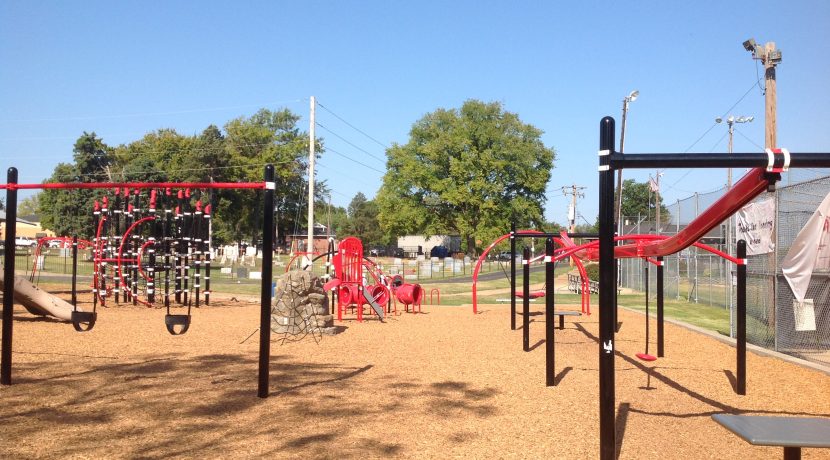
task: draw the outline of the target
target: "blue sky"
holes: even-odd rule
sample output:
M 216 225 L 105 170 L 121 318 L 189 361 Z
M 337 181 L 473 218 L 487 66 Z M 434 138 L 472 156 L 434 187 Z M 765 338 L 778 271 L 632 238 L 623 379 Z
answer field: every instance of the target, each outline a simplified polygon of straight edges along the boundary
M 608 114 L 620 121 L 622 98 L 635 88 L 641 95 L 629 108 L 625 152 L 726 152 L 726 125 L 713 126 L 716 115 L 755 115 L 755 122 L 736 126 L 735 152 L 761 151 L 764 141 L 764 98 L 756 80 L 764 70 L 740 44 L 748 38 L 775 42 L 784 54 L 778 70 L 778 143 L 794 152 L 827 152 L 830 148 L 830 62 L 830 1 L 684 2 L 647 1 L 526 2 L 459 1 L 145 2 L 3 1 L 0 6 L 0 168 L 18 167 L 21 182 L 38 182 L 49 176 L 57 162 L 71 162 L 73 143 L 83 131 L 94 131 L 111 145 L 130 142 L 157 128 L 173 128 L 183 134 L 196 134 L 209 125 L 252 114 L 260 107 L 288 108 L 303 117 L 300 126 L 307 131 L 310 95 L 329 110 L 317 109 L 318 133 L 330 150 L 320 161 L 319 176 L 329 182 L 334 203 L 345 207 L 358 191 L 373 198 L 382 180 L 384 145 L 407 142 L 411 124 L 434 109 L 459 107 L 468 98 L 500 102 L 524 121 L 544 130 L 543 142 L 557 151 L 545 215 L 550 220 L 565 223 L 569 199 L 561 195 L 562 185 L 587 186 L 577 208 L 592 224 L 597 214 L 597 156 L 599 119 Z M 726 170 L 680 171 L 667 171 L 662 179 L 666 202 L 719 188 L 726 182 Z M 626 177 L 646 181 L 649 171 L 625 171 Z M 372 137 L 352 129 L 337 116 Z

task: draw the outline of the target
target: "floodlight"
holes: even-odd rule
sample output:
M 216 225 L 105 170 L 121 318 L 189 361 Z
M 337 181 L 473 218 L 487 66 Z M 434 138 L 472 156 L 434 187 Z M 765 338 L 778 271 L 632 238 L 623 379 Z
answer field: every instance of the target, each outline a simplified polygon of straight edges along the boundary
M 639 93 L 639 91 L 638 90 L 634 90 L 629 94 L 628 99 L 633 102 L 638 97 Z
M 755 39 L 751 38 L 743 42 L 743 46 L 746 50 L 750 52 L 754 52 L 755 50 L 756 44 Z
M 723 121 L 722 117 L 719 116 L 715 118 L 715 122 L 717 123 L 721 123 Z

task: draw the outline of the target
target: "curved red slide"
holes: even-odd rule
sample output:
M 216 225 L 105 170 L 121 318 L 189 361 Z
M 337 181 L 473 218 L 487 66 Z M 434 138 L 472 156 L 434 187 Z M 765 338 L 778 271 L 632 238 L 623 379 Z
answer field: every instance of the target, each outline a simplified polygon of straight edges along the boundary
M 767 189 L 769 182 L 765 168 L 754 168 L 739 181 L 719 199 L 692 221 L 682 230 L 675 235 L 666 239 L 638 246 L 634 244 L 617 246 L 614 254 L 616 258 L 637 257 L 653 257 L 664 256 L 676 253 L 693 244 L 714 228 Z

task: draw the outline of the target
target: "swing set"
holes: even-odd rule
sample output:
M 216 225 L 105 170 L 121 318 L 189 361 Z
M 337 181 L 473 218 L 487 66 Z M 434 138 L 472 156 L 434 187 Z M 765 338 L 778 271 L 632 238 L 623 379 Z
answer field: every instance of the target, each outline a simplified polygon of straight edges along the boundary
M 198 308 L 200 296 L 205 294 L 205 303 L 209 303 L 210 237 L 208 230 L 211 211 L 209 204 L 203 207 L 197 192 L 196 203 L 192 203 L 190 190 L 243 189 L 263 191 L 263 248 L 272 247 L 274 235 L 274 166 L 266 165 L 263 182 L 220 183 L 173 183 L 169 182 L 125 183 L 61 183 L 19 184 L 17 168 L 8 168 L 6 184 L 0 184 L 0 189 L 6 189 L 6 216 L 8 222 L 17 222 L 17 191 L 27 189 L 101 189 L 113 191 L 112 199 L 107 195 L 93 205 L 95 237 L 91 244 L 94 254 L 93 285 L 93 311 L 87 312 L 78 309 L 73 295 L 72 324 L 78 332 L 90 331 L 97 319 L 97 304 L 105 305 L 109 298 L 135 304 L 153 305 L 156 301 L 159 273 L 164 272 L 164 304 L 167 309 L 165 324 L 170 334 L 181 335 L 187 331 L 191 323 L 190 308 L 193 301 Z M 271 296 L 273 253 L 264 250 L 261 288 L 258 394 L 260 398 L 268 397 L 270 346 Z M 15 257 L 5 257 L 3 266 L 2 355 L 0 359 L 0 384 L 11 385 Z M 174 286 L 173 298 L 188 307 L 186 315 L 172 314 L 170 310 L 170 288 L 171 276 Z M 5 239 L 6 247 L 14 247 L 17 226 L 8 224 Z M 145 208 L 139 190 L 149 190 L 149 199 Z M 191 263 L 193 267 L 192 287 L 196 292 L 190 298 Z M 76 267 L 78 245 L 75 241 L 73 252 Z M 204 293 L 200 293 L 201 280 L 206 281 Z M 139 300 L 139 285 L 145 297 Z M 75 277 L 73 272 L 73 294 L 75 289 Z

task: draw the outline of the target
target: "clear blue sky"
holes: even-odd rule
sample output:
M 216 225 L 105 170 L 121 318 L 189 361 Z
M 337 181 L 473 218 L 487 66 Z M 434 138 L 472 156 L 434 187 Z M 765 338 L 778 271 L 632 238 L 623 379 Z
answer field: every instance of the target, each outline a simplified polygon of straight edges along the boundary
M 320 162 L 319 176 L 329 182 L 334 203 L 345 207 L 357 192 L 374 197 L 384 168 L 384 144 L 407 142 L 409 129 L 416 120 L 435 109 L 459 107 L 468 98 L 502 102 L 505 108 L 544 131 L 543 142 L 557 151 L 546 207 L 547 219 L 565 223 L 568 203 L 559 188 L 574 183 L 588 188 L 577 206 L 587 221 L 593 222 L 597 212 L 598 121 L 607 114 L 620 120 L 622 98 L 635 88 L 641 95 L 630 107 L 625 152 L 726 152 L 726 125 L 713 126 L 717 115 L 755 115 L 756 122 L 736 126 L 735 152 L 762 151 L 764 99 L 756 79 L 764 71 L 740 44 L 752 36 L 760 43 L 773 40 L 784 53 L 778 72 L 778 144 L 796 152 L 830 152 L 830 27 L 830 1 L 679 2 L 651 1 L 523 2 L 463 1 L 260 2 L 134 1 L 71 2 L 6 0 L 0 3 L 0 169 L 19 167 L 21 182 L 38 182 L 49 176 L 57 162 L 71 162 L 73 143 L 83 131 L 94 131 L 111 145 L 130 142 L 157 128 L 173 128 L 183 134 L 196 134 L 212 123 L 220 126 L 232 118 L 250 115 L 260 107 L 287 108 L 302 116 L 301 129 L 308 130 L 309 96 L 375 140 L 362 135 L 325 110 L 318 108 L 318 133 L 329 149 Z M 719 188 L 726 182 L 725 170 L 679 171 L 662 176 L 666 202 Z M 626 171 L 626 177 L 647 181 L 648 171 Z M 366 168 L 341 156 L 372 166 Z

